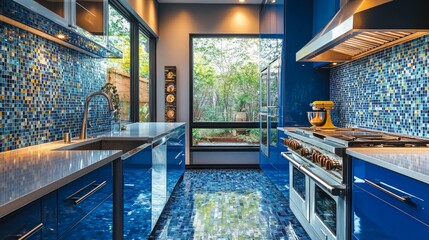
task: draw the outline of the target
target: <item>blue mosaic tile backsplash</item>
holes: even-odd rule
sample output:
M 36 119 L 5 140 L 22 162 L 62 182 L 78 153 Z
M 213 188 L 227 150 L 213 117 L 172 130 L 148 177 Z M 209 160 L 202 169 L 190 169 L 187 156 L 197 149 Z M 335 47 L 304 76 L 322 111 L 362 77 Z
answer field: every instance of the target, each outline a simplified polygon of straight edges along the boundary
M 429 61 L 429 36 L 425 36 L 378 52 L 355 61 L 337 67 L 330 70 L 330 97 L 336 104 L 333 114 L 334 125 L 344 127 L 358 127 L 423 137 L 429 137 L 429 71 L 428 67 Z
M 83 115 L 83 105 L 86 98 L 89 94 L 98 90 L 105 83 L 106 75 L 106 59 L 94 58 L 62 46 L 16 27 L 0 22 L 0 126 L 1 144 L 0 151 L 4 151 L 61 139 L 64 132 L 70 131 L 73 137 L 78 136 Z M 91 106 L 93 114 L 103 115 L 99 119 L 106 119 L 107 104 L 99 104 L 104 99 L 94 99 Z M 110 129 L 110 120 L 96 120 L 89 131 L 90 133 Z M 90 119 L 96 119 L 93 115 Z

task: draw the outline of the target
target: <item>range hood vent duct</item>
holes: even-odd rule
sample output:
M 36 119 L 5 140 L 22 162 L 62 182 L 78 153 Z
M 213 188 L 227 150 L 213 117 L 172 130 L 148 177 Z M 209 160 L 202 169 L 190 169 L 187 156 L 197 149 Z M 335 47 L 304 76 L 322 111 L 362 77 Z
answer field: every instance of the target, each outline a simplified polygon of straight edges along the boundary
M 420 37 L 429 33 L 429 14 L 427 11 L 429 4 L 428 0 L 350 0 L 341 8 L 330 22 L 312 40 L 296 53 L 296 60 L 304 62 L 333 62 L 338 63 L 351 61 L 362 57 L 390 46 Z

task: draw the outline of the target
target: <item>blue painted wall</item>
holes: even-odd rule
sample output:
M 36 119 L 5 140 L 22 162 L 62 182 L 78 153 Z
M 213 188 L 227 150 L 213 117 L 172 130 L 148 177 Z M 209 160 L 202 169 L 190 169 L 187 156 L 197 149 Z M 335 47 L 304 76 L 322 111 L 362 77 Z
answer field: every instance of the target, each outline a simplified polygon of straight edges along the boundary
M 282 97 L 283 109 L 282 120 L 283 126 L 309 126 L 306 113 L 308 111 L 312 111 L 309 104 L 316 100 L 324 100 L 329 99 L 329 71 L 324 69 L 315 70 L 312 63 L 304 63 L 296 62 L 296 52 L 312 39 L 313 12 L 313 0 L 303 0 L 301 1 L 286 1 L 286 10 L 285 39 L 284 82 L 282 86 Z
M 0 130 L 1 142 L 0 151 L 4 151 L 61 139 L 64 132 L 71 131 L 74 138 L 78 135 L 83 114 L 83 103 L 87 95 L 97 90 L 105 83 L 106 75 L 106 61 L 98 58 L 93 58 L 62 46 L 10 25 L 0 22 Z M 95 103 L 92 107 L 92 112 L 98 112 L 101 120 L 92 123 L 93 128 L 88 131 L 92 132 L 110 129 L 110 120 L 107 121 L 106 110 L 103 103 L 99 108 Z M 93 102 L 105 101 L 100 99 Z M 90 119 L 95 119 L 93 115 Z
M 325 26 L 333 17 L 339 9 L 339 4 L 340 6 L 339 0 L 313 0 L 313 36 L 320 32 Z
M 334 123 L 343 127 L 361 127 L 416 136 L 429 137 L 429 62 L 429 35 L 381 51 L 349 63 L 337 67 L 331 70 L 330 77 L 330 92 L 331 98 L 336 104 L 333 114 Z

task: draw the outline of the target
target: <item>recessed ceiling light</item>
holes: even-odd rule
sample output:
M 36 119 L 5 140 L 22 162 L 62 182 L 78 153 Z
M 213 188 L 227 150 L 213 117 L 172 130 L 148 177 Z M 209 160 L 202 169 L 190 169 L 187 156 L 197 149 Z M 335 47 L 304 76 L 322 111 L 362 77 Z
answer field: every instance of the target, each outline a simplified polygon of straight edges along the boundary
M 239 0 L 240 3 L 244 3 L 246 1 L 244 0 Z

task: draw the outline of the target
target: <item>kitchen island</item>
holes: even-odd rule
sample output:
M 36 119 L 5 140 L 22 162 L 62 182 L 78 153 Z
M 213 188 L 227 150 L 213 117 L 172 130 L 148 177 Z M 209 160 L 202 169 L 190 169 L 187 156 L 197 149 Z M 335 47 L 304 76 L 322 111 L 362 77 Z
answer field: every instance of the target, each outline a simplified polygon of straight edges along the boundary
M 123 180 L 122 173 L 123 160 L 132 157 L 140 148 L 136 148 L 125 154 L 121 151 L 112 149 L 100 150 L 78 150 L 79 146 L 83 146 L 89 143 L 105 140 L 128 141 L 139 141 L 149 143 L 163 143 L 167 147 L 166 136 L 179 128 L 184 129 L 185 123 L 135 123 L 127 125 L 127 129 L 115 135 L 110 133 L 102 133 L 85 140 L 73 139 L 71 144 L 60 141 L 38 145 L 0 153 L 0 217 L 2 218 L 21 208 L 50 194 L 109 164 L 113 164 L 113 183 L 110 183 L 113 188 L 114 216 L 115 221 L 119 219 L 119 223 L 114 225 L 115 240 L 122 238 Z M 101 188 L 105 183 L 97 184 Z M 185 161 L 180 161 L 183 166 Z M 109 180 L 107 180 L 107 186 L 109 186 Z M 181 156 L 184 157 L 184 151 Z

